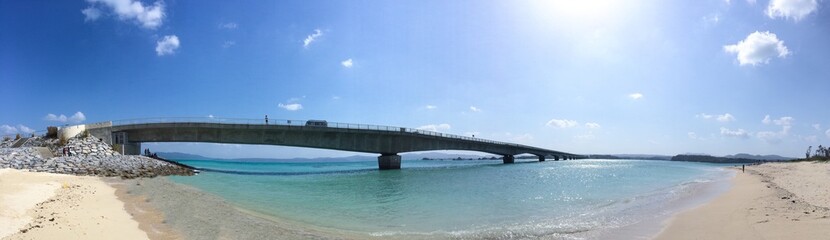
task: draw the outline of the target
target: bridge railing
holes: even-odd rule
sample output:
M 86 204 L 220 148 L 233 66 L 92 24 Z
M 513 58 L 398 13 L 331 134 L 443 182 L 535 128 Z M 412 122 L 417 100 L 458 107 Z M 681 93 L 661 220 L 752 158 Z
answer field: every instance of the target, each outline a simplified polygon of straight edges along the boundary
M 533 147 L 518 144 L 471 137 L 412 128 L 377 125 L 361 124 L 330 122 L 326 122 L 324 126 L 312 126 L 306 124 L 317 120 L 295 120 L 273 119 L 268 119 L 267 125 L 307 127 L 323 127 L 343 129 L 371 130 L 409 134 L 415 134 L 465 140 L 488 143 L 531 148 Z M 132 119 L 112 121 L 113 126 L 146 124 L 159 123 L 210 123 L 266 125 L 265 119 L 220 118 L 208 117 L 171 117 L 167 118 L 146 118 Z

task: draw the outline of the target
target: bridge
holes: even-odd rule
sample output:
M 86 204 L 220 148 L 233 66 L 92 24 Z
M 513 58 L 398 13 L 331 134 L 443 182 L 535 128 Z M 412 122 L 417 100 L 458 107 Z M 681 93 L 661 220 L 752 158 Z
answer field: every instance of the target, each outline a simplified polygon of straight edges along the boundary
M 398 127 L 328 122 L 324 121 L 270 120 L 267 124 L 264 119 L 173 118 L 157 119 L 159 118 L 116 121 L 64 127 L 60 132 L 61 138 L 72 137 L 84 131 L 109 143 L 124 154 L 137 155 L 141 153 L 141 142 L 195 142 L 292 146 L 379 154 L 378 163 L 380 169 L 400 169 L 401 159 L 399 153 L 438 150 L 466 150 L 501 155 L 504 163 L 513 163 L 517 154 L 535 154 L 540 162 L 547 159 L 564 160 L 583 158 L 580 155 L 517 144 L 402 127 Z

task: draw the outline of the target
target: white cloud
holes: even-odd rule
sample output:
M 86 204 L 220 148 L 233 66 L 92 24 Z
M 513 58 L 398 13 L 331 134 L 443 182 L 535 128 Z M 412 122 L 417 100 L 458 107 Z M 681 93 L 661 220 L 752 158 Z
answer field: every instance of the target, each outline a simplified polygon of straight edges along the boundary
M 303 107 L 302 105 L 298 103 L 294 103 L 286 104 L 279 103 L 278 106 L 279 107 L 289 111 L 295 111 L 303 109 Z
M 72 115 L 73 116 L 68 117 L 62 114 L 58 115 L 49 113 L 44 118 L 44 120 L 65 123 L 67 122 L 72 123 L 79 123 L 85 121 L 86 119 L 85 115 L 81 112 L 79 111 Z
M 779 40 L 775 34 L 768 31 L 764 32 L 757 32 L 759 31 L 749 34 L 744 40 L 740 41 L 736 44 L 723 46 L 724 51 L 728 53 L 736 53 L 740 65 L 752 65 L 767 64 L 773 57 L 783 58 L 789 55 L 790 52 L 783 41 Z
M 102 14 L 102 12 L 98 9 L 92 6 L 89 6 L 89 7 L 81 11 L 85 16 L 85 21 L 94 21 L 98 19 Z
M 767 142 L 768 143 L 778 143 L 782 141 L 783 135 L 782 133 L 769 131 L 764 131 L 756 133 L 756 136 L 763 141 Z
M 77 123 L 79 123 L 85 121 L 86 119 L 85 115 L 81 112 L 77 112 L 67 119 L 68 122 Z
M 303 46 L 306 48 L 308 48 L 308 46 L 318 38 L 322 36 L 323 34 L 322 30 L 316 29 L 315 28 L 314 32 L 306 37 L 303 42 Z
M 221 23 L 219 26 L 220 29 L 236 29 L 238 27 L 237 23 L 231 22 L 227 22 L 229 23 Z
M 162 25 L 163 19 L 166 15 L 164 11 L 165 6 L 163 1 L 157 1 L 152 5 L 145 5 L 141 2 L 136 0 L 87 0 L 91 5 L 86 9 L 82 11 L 88 20 L 95 20 L 102 15 L 99 9 L 94 7 L 97 3 L 108 7 L 122 20 L 135 20 L 141 27 L 149 29 L 155 29 Z
M 592 129 L 597 129 L 601 128 L 601 125 L 597 123 L 589 122 L 590 123 L 585 123 L 585 127 Z
M 638 100 L 644 97 L 644 95 L 640 93 L 631 93 L 633 94 L 629 94 L 628 97 L 635 100 Z
M 720 21 L 721 20 L 720 15 L 716 13 L 717 14 L 713 14 L 705 16 L 702 18 L 703 22 L 707 25 L 717 25 Z
M 233 46 L 237 43 L 234 41 L 225 41 L 222 45 L 223 48 L 228 48 Z
M 705 120 L 713 119 L 719 122 L 729 122 L 734 121 L 736 120 L 734 116 L 729 113 L 727 113 L 719 115 L 712 115 L 704 113 L 699 113 L 701 114 L 696 114 L 695 117 L 698 118 L 707 119 Z
M 811 13 L 816 11 L 818 4 L 817 0 L 770 0 L 766 12 L 767 16 L 773 19 L 780 17 L 787 19 L 791 18 L 796 22 L 802 19 Z
M 552 119 L 546 123 L 546 127 L 547 126 L 558 128 L 569 128 L 574 127 L 578 125 L 578 122 L 573 120 L 561 119 Z
M 764 119 L 763 118 L 762 123 L 767 124 L 772 124 L 776 125 L 781 126 L 783 127 L 783 131 L 786 132 L 790 129 L 792 125 L 795 120 L 795 118 L 787 116 L 776 119 L 771 119 L 769 115 L 766 115 Z
M 215 118 L 215 116 L 211 114 L 210 114 L 206 117 L 211 118 Z
M 746 131 L 743 129 L 732 130 L 725 128 L 721 127 L 720 130 L 721 135 L 731 137 L 745 138 L 749 137 L 750 134 Z
M 815 128 L 815 129 L 820 131 L 821 129 L 821 125 L 817 123 L 816 124 L 812 124 L 812 127 Z
M 23 133 L 30 134 L 35 132 L 35 130 L 23 125 L 18 125 L 17 128 L 19 132 Z
M 717 121 L 722 122 L 726 122 L 735 121 L 735 117 L 728 113 L 725 114 L 721 115 L 719 115 L 716 119 Z
M 350 57 L 349 59 L 342 61 L 341 64 L 343 67 L 350 68 L 353 66 L 353 61 Z
M 710 119 L 714 117 L 713 115 L 705 114 L 706 113 L 703 113 L 695 115 L 695 117 L 700 118 L 706 119 Z
M 449 124 L 444 123 L 440 124 L 433 124 L 421 126 L 416 129 L 423 130 L 436 132 L 445 131 L 451 129 L 451 127 Z
M 342 98 L 339 96 L 332 96 L 332 100 L 339 100 Z
M 775 125 L 783 125 L 785 126 L 792 125 L 792 123 L 795 119 L 792 117 L 782 117 L 776 120 L 772 120 Z
M 433 110 L 438 108 L 437 106 L 431 105 L 426 105 L 425 108 L 429 110 Z
M 818 140 L 818 136 L 814 135 L 812 135 L 804 137 L 804 141 L 811 142 L 817 142 Z
M 701 140 L 705 140 L 704 138 L 699 136 L 694 132 L 688 132 L 687 134 L 690 139 Z
M 480 112 L 483 110 L 474 106 L 470 106 L 470 108 L 469 109 L 474 112 Z
M 66 116 L 62 114 L 58 116 L 58 115 L 53 114 L 49 113 L 44 118 L 44 120 L 49 121 L 61 122 L 65 122 L 67 121 L 67 117 Z
M 7 125 L 0 125 L 0 134 L 4 135 L 8 135 L 17 133 L 17 128 Z
M 754 5 L 756 2 L 756 0 L 746 0 L 746 2 L 750 5 Z
M 162 56 L 172 54 L 176 51 L 175 50 L 179 48 L 180 44 L 179 38 L 175 35 L 170 35 L 166 36 L 157 42 L 157 46 L 154 51 L 156 51 L 158 56 Z
M 784 137 L 788 135 L 793 123 L 796 120 L 792 117 L 787 116 L 776 119 L 773 119 L 767 114 L 761 122 L 768 125 L 773 124 L 782 127 L 781 131 L 777 132 L 769 131 L 764 131 L 756 133 L 756 136 L 760 139 L 768 143 L 778 143 L 782 141 Z
M 830 129 L 828 129 L 825 133 L 825 134 L 829 139 L 830 137 Z

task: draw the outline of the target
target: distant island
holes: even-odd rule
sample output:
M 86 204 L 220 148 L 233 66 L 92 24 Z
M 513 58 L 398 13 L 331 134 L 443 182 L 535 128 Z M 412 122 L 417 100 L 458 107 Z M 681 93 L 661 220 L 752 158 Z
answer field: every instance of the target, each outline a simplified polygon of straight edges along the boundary
M 714 156 L 703 154 L 681 154 L 673 156 L 661 155 L 629 154 L 601 154 L 587 155 L 592 159 L 627 159 L 650 160 L 680 161 L 693 162 L 722 163 L 752 163 L 774 161 L 787 161 L 795 159 L 776 155 L 754 155 L 743 153 L 733 155 L 728 155 L 721 157 Z

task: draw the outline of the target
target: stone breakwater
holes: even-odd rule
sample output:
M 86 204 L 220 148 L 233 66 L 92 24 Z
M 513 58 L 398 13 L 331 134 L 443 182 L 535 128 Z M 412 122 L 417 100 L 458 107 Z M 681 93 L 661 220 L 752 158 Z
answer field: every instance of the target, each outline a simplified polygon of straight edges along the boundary
M 67 144 L 62 147 L 54 146 L 53 153 L 57 156 L 61 156 L 62 154 L 63 147 L 73 150 L 73 155 L 90 156 L 113 156 L 120 155 L 120 153 L 113 151 L 112 147 L 108 144 L 103 142 L 99 139 L 92 137 L 88 137 L 84 138 L 73 138 L 69 139 Z M 31 139 L 23 146 L 29 146 L 34 147 L 38 146 L 49 145 L 49 141 Z M 43 144 L 37 144 L 27 145 L 31 142 L 39 142 Z
M 48 158 L 44 158 L 40 149 L 48 148 L 59 156 L 62 152 L 60 147 L 55 152 L 54 146 L 11 148 L 0 148 L 0 168 L 25 169 L 31 171 L 69 174 L 78 175 L 88 175 L 108 177 L 136 178 L 141 177 L 152 177 L 170 175 L 194 175 L 193 169 L 142 156 L 121 155 L 111 150 L 108 144 L 99 141 L 93 138 L 73 139 L 66 145 L 75 148 L 76 154 L 70 157 L 66 156 Z M 39 139 L 30 139 L 37 141 Z

